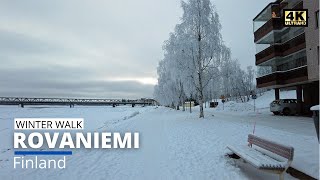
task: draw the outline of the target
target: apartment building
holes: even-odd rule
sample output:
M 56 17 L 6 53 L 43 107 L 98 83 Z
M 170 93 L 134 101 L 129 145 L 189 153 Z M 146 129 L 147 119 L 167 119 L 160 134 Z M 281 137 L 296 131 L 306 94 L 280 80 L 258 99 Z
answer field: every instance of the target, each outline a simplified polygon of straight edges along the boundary
M 261 69 L 256 81 L 258 88 L 271 88 L 275 89 L 275 99 L 280 99 L 279 93 L 280 89 L 296 89 L 297 97 L 298 101 L 304 105 L 299 108 L 300 112 L 307 112 L 309 107 L 316 104 L 319 104 L 319 0 L 278 0 L 269 4 L 253 19 L 254 39 L 256 46 L 255 64 Z M 283 24 L 283 9 L 308 9 L 308 27 L 285 27 Z

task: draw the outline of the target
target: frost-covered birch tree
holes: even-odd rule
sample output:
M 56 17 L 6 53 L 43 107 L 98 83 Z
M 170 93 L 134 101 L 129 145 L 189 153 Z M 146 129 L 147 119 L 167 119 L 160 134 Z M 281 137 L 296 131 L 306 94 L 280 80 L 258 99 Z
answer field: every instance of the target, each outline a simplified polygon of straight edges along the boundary
M 222 40 L 220 32 L 221 26 L 219 22 L 219 17 L 210 1 L 211 0 L 190 0 L 187 2 L 182 2 L 183 14 L 181 23 L 177 25 L 176 30 L 178 38 L 183 42 L 180 47 L 184 57 L 185 57 L 184 62 L 185 69 L 189 72 L 188 76 L 190 77 L 192 84 L 195 88 L 199 103 L 200 109 L 200 118 L 204 117 L 203 107 L 204 99 L 204 91 L 210 80 L 217 76 L 218 76 L 218 69 L 221 60 Z
M 176 25 L 174 32 L 170 33 L 169 39 L 165 41 L 163 47 L 164 53 L 164 57 L 160 62 L 157 70 L 158 74 L 158 85 L 155 86 L 154 93 L 155 99 L 162 105 L 179 107 L 180 105 L 184 105 L 185 100 L 195 98 L 199 104 L 200 108 L 200 118 L 204 117 L 203 107 L 204 103 L 213 99 L 217 99 L 220 95 L 224 95 L 242 98 L 242 95 L 252 87 L 252 78 L 254 73 L 250 66 L 246 71 L 242 70 L 237 60 L 231 59 L 231 50 L 224 45 L 220 32 L 221 28 L 219 21 L 219 17 L 214 7 L 209 0 L 189 0 L 186 2 L 182 1 L 183 16 L 180 23 Z

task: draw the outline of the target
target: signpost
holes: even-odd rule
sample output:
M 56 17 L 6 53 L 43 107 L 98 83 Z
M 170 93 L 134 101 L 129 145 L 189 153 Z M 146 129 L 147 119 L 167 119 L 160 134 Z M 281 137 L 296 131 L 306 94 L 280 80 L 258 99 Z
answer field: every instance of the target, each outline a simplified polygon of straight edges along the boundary
M 254 101 L 254 113 L 255 111 L 255 100 L 257 97 L 255 91 L 251 91 L 250 93 L 251 97 Z M 255 133 L 256 121 L 257 120 L 254 121 L 253 134 Z M 257 114 L 256 115 L 257 117 Z
M 222 99 L 223 107 L 223 111 L 224 109 L 225 98 L 224 95 L 221 95 L 220 99 Z
M 255 111 L 255 100 L 257 97 L 255 93 L 253 95 L 252 93 L 252 98 L 254 101 L 254 113 Z
M 223 105 L 223 109 L 224 111 L 224 106 L 225 100 L 223 99 L 222 101 Z

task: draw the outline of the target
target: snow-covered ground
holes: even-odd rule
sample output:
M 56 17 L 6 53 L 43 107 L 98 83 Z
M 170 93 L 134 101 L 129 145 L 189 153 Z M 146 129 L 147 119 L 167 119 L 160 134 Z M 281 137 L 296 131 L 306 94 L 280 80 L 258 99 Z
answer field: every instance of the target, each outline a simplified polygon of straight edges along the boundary
M 221 115 L 235 118 L 231 121 L 246 123 L 253 128 L 254 124 L 256 124 L 255 132 L 259 134 L 259 128 L 269 127 L 294 134 L 291 139 L 284 139 L 275 136 L 277 134 L 272 135 L 268 134 L 262 134 L 262 135 L 271 139 L 279 139 L 279 142 L 284 142 L 289 145 L 294 146 L 295 150 L 295 158 L 291 166 L 311 176 L 318 178 L 319 172 L 319 163 L 318 159 L 319 155 L 319 147 L 315 147 L 315 145 L 319 145 L 316 142 L 316 132 L 314 126 L 313 119 L 309 117 L 289 116 L 274 116 L 269 110 L 269 105 L 274 99 L 274 90 L 269 91 L 265 92 L 260 97 L 259 94 L 255 102 L 252 98 L 249 102 L 243 103 L 239 103 L 232 101 L 226 102 L 223 107 L 222 102 L 215 110 L 219 116 Z M 296 98 L 296 92 L 294 89 L 289 91 L 280 91 L 280 99 L 285 99 Z M 295 139 L 297 135 L 307 136 L 315 139 L 309 142 L 303 140 L 301 141 L 296 141 Z M 313 148 L 307 148 L 313 143 Z M 254 103 L 256 107 L 254 112 Z M 311 166 L 316 168 L 310 168 Z M 317 161 L 314 160 L 316 157 Z
M 206 118 L 198 119 L 198 107 L 193 107 L 193 113 L 178 111 L 162 107 L 94 107 L 81 107 L 69 108 L 65 107 L 47 108 L 22 108 L 5 106 L 0 108 L 0 179 L 78 179 L 204 179 L 278 179 L 277 175 L 270 174 L 259 171 L 240 161 L 228 158 L 224 155 L 230 152 L 226 149 L 226 145 L 238 145 L 247 144 L 247 135 L 253 131 L 253 125 L 256 123 L 255 134 L 275 141 L 294 146 L 295 154 L 292 166 L 318 179 L 319 165 L 319 147 L 312 119 L 307 117 L 296 117 L 274 116 L 265 109 L 257 113 L 250 110 L 237 111 L 206 108 L 205 113 Z M 13 151 L 12 147 L 13 117 L 83 117 L 85 121 L 85 130 L 101 131 L 140 132 L 140 149 L 110 149 L 106 150 L 98 149 L 79 149 L 73 150 L 73 155 L 67 157 L 67 168 L 63 170 L 13 169 Z M 290 175 L 286 174 L 284 179 L 294 179 Z
M 275 94 L 274 90 L 270 90 L 263 93 L 261 97 L 260 94 L 257 94 L 257 98 L 255 101 L 252 99 L 250 99 L 250 101 L 245 103 L 241 103 L 233 101 L 229 101 L 224 104 L 224 108 L 221 103 L 220 101 L 220 107 L 217 107 L 217 110 L 232 111 L 234 111 L 238 113 L 245 113 L 248 111 L 253 111 L 254 109 L 254 104 L 255 104 L 256 108 L 261 111 L 262 110 L 269 109 L 269 107 L 270 103 L 274 100 Z M 296 92 L 295 90 L 292 90 L 288 91 L 281 91 L 280 94 L 280 98 L 283 99 L 296 99 Z

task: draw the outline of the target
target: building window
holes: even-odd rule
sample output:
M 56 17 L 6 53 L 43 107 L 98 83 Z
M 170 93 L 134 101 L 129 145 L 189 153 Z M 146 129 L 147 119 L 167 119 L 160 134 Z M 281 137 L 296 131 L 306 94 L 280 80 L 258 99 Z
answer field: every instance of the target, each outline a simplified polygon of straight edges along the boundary
M 315 16 L 316 23 L 315 21 L 316 25 L 316 28 L 319 28 L 319 11 L 320 10 L 316 11 Z

